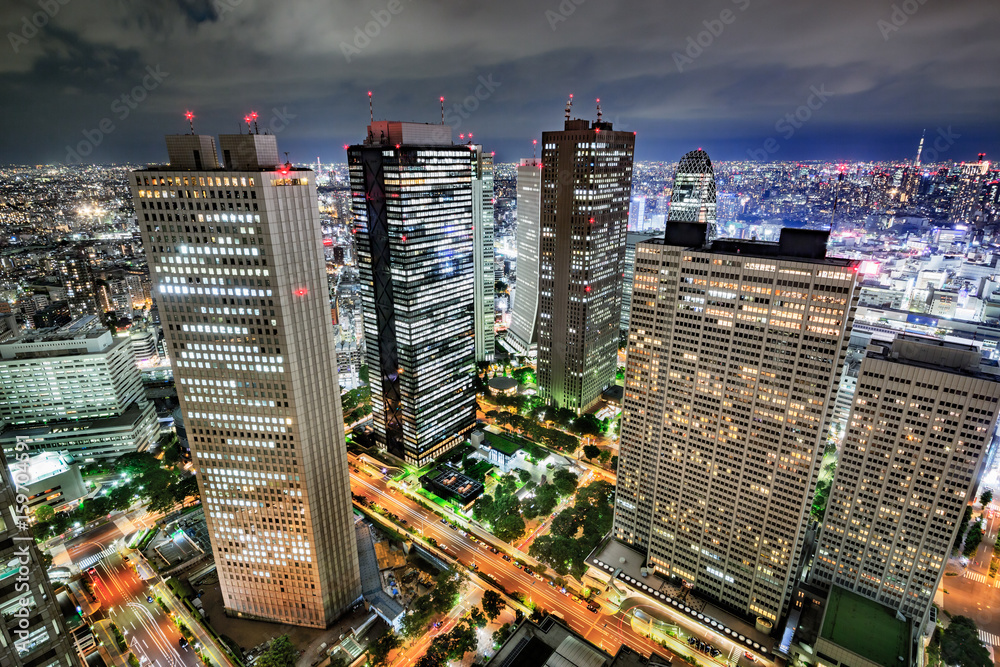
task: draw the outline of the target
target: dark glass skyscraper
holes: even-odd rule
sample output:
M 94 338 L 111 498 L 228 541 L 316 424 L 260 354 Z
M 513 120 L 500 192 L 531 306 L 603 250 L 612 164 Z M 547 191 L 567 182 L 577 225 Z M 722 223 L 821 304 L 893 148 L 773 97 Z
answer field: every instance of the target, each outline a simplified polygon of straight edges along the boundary
M 473 207 L 483 203 L 473 197 L 474 161 L 478 159 L 476 146 L 452 144 L 449 126 L 381 121 L 370 124 L 366 141 L 348 149 L 360 273 L 375 435 L 381 447 L 413 464 L 421 465 L 461 442 L 475 423 L 475 396 L 471 386 L 475 360 L 475 289 Z
M 635 134 L 613 130 L 611 122 L 566 119 L 564 131 L 543 132 L 541 220 L 540 229 L 538 375 L 540 394 L 548 402 L 581 413 L 592 406 L 614 380 L 616 371 L 625 247 L 630 200 Z

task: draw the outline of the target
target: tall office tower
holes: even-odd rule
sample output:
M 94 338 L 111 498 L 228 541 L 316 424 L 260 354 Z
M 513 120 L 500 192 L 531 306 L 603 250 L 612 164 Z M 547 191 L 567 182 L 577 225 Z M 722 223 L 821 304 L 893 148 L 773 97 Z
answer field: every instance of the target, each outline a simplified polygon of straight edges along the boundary
M 825 257 L 826 232 L 784 229 L 778 243 L 726 240 L 705 241 L 705 225 L 698 223 L 669 223 L 664 238 L 638 244 L 623 407 L 624 412 L 613 537 L 641 553 L 650 568 L 665 575 L 678 575 L 708 596 L 752 616 L 777 621 L 790 602 L 819 471 L 825 435 L 856 304 L 856 261 Z
M 733 224 L 737 221 L 738 211 L 738 204 L 737 195 L 733 193 L 717 193 L 717 223 L 720 227 L 724 227 Z
M 567 118 L 563 131 L 543 132 L 541 217 L 540 221 L 538 379 L 540 394 L 547 402 L 582 414 L 599 400 L 601 393 L 615 381 L 621 304 L 621 277 L 624 270 L 624 250 L 630 201 L 635 133 L 614 131 L 611 123 Z
M 926 130 L 924 130 L 918 145 L 918 149 L 916 155 L 913 166 L 915 167 L 919 167 L 921 163 L 922 152 L 925 136 Z
M 79 663 L 72 648 L 63 615 L 56 602 L 42 559 L 28 528 L 25 506 L 17 501 L 18 489 L 8 467 L 8 462 L 12 466 L 15 480 L 28 476 L 25 451 L 16 451 L 7 458 L 0 451 L 0 583 L 0 616 L 0 663 L 5 667 L 78 667 Z
M 511 320 L 506 340 L 515 348 L 525 353 L 537 344 L 539 305 L 539 260 L 542 164 L 541 159 L 523 159 L 517 169 L 517 209 L 516 248 L 517 252 L 516 279 Z
M 219 164 L 213 136 L 168 135 L 169 165 L 132 172 L 134 202 L 200 488 L 226 609 L 235 616 L 324 628 L 357 600 L 361 592 L 342 415 L 315 184 L 312 171 L 279 164 L 277 141 L 270 135 L 221 135 L 224 164 Z
M 31 453 L 42 451 L 67 451 L 82 462 L 116 458 L 125 453 L 145 450 L 158 441 L 159 425 L 154 406 L 146 399 L 130 339 L 113 337 L 95 315 L 88 315 L 64 327 L 29 331 L 16 339 L 0 344 L 0 421 L 7 426 L 0 438 L 3 449 L 11 456 L 19 439 L 26 439 Z
M 831 493 L 812 575 L 816 581 L 840 586 L 879 602 L 922 624 L 926 619 L 952 549 L 965 506 L 971 501 L 987 458 L 986 453 L 997 425 L 1000 377 L 980 371 L 981 352 L 975 347 L 906 335 L 887 343 L 872 343 L 860 368 L 854 404 Z
M 709 239 L 715 238 L 716 212 L 716 187 L 712 163 L 707 153 L 699 148 L 684 155 L 678 164 L 667 213 L 667 222 L 694 222 L 707 225 Z
M 55 261 L 56 270 L 63 282 L 66 292 L 66 299 L 69 303 L 70 315 L 73 319 L 86 315 L 97 314 L 97 302 L 95 290 L 95 284 L 88 258 L 85 252 L 75 250 Z
M 655 238 L 661 234 L 642 234 L 629 232 L 626 237 L 625 258 L 623 276 L 620 327 L 620 334 L 623 340 L 628 332 L 632 298 L 636 252 L 637 244 Z
M 475 318 L 475 357 L 477 362 L 492 361 L 495 357 L 495 287 L 496 283 L 494 259 L 494 175 L 493 156 L 484 152 L 482 146 L 470 144 L 472 163 L 473 241 L 475 277 L 476 288 L 474 294 Z
M 481 205 L 472 198 L 473 151 L 468 146 L 452 144 L 450 126 L 381 121 L 370 124 L 366 141 L 348 149 L 365 332 L 375 434 L 379 446 L 412 464 L 422 465 L 462 442 L 475 423 L 475 396 L 471 385 L 475 366 L 475 290 L 473 208 Z
M 641 195 L 631 198 L 628 219 L 628 232 L 636 233 L 645 231 L 645 211 L 646 197 Z

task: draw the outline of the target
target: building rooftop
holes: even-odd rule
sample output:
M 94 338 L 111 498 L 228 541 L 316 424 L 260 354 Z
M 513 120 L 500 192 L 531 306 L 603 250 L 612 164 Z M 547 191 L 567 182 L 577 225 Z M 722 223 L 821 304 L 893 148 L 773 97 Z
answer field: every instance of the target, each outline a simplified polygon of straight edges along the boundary
M 663 237 L 655 238 L 645 242 L 650 244 L 679 246 L 700 252 L 803 262 L 842 267 L 857 266 L 861 262 L 851 259 L 826 256 L 826 248 L 829 235 L 829 230 L 816 230 L 785 227 L 781 229 L 779 241 L 775 242 L 722 238 L 711 241 L 706 241 L 707 226 L 702 223 L 680 222 L 669 222 Z
M 885 667 L 897 667 L 901 664 L 909 664 L 907 660 L 910 633 L 908 624 L 898 619 L 893 611 L 874 601 L 835 585 L 831 590 L 821 632 L 821 637 Z
M 74 462 L 72 456 L 55 452 L 44 452 L 37 455 L 29 457 L 27 461 L 28 465 L 26 471 L 20 462 L 10 465 L 11 474 L 28 472 L 29 480 L 24 487 L 68 471 Z
M 1000 381 L 996 371 L 990 372 L 985 371 L 980 349 L 974 345 L 954 342 L 904 333 L 888 343 L 873 341 L 869 347 L 866 356 L 911 366 L 995 381 Z
M 518 383 L 515 378 L 502 376 L 491 378 L 488 383 L 491 390 L 503 392 L 518 388 Z

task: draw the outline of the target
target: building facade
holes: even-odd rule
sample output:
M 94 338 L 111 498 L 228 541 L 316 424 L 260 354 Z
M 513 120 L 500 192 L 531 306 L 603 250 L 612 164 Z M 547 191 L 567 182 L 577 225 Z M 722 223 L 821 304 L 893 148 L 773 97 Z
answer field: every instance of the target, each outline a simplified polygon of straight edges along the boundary
M 355 543 L 344 432 L 313 171 L 280 164 L 273 135 L 221 135 L 223 162 L 219 163 L 213 136 L 168 135 L 169 165 L 132 172 L 131 185 L 139 224 L 198 481 L 226 609 L 234 616 L 325 628 L 360 597 L 360 577 Z
M 15 451 L 7 459 L 0 451 L 0 663 L 5 667 L 78 667 L 79 663 L 71 644 L 63 616 L 56 602 L 41 556 L 29 531 L 26 507 L 18 504 L 16 496 L 21 491 L 15 481 L 28 474 L 20 470 L 27 452 Z
M 627 336 L 629 324 L 634 276 L 636 249 L 638 243 L 650 240 L 661 235 L 634 233 L 629 232 L 626 238 L 625 254 L 622 289 L 622 297 L 620 327 L 620 333 L 622 337 Z
M 890 343 L 873 342 L 860 366 L 854 402 L 831 491 L 812 575 L 815 582 L 839 586 L 876 601 L 920 623 L 925 621 L 952 549 L 966 504 L 973 500 L 1000 411 L 1000 376 L 980 371 L 981 351 L 975 346 L 902 335 Z
M 476 288 L 474 294 L 475 318 L 475 357 L 477 362 L 489 362 L 495 358 L 495 291 L 496 281 L 494 235 L 494 175 L 493 154 L 484 152 L 482 146 L 469 143 L 469 148 L 472 154 L 473 245 Z
M 539 394 L 547 403 L 583 413 L 598 401 L 603 391 L 615 382 L 620 319 L 622 279 L 630 198 L 635 134 L 613 130 L 612 123 L 566 120 L 564 130 L 543 133 L 542 200 L 540 222 L 538 376 Z
M 473 209 L 482 205 L 473 196 L 473 164 L 477 152 L 466 145 L 453 145 L 449 126 L 379 121 L 369 126 L 367 141 L 348 149 L 364 321 L 375 436 L 379 446 L 410 463 L 422 465 L 464 441 L 475 422 L 475 395 L 471 384 L 475 369 L 476 291 L 482 288 L 476 281 L 473 220 Z
M 0 438 L 7 453 L 19 438 L 27 439 L 31 451 L 67 451 L 82 462 L 113 458 L 125 453 L 143 450 L 156 442 L 158 428 L 154 406 L 145 397 L 131 342 L 128 337 L 115 337 L 102 326 L 96 315 L 87 315 L 66 326 L 26 332 L 18 338 L 0 345 L 0 420 L 8 426 Z
M 623 403 L 623 418 L 613 537 L 647 557 L 647 566 L 664 575 L 678 575 L 706 595 L 743 614 L 775 622 L 789 605 L 822 457 L 824 439 L 856 302 L 856 267 L 853 261 L 824 257 L 827 233 L 785 229 L 779 243 L 720 240 L 706 242 L 706 225 L 696 223 L 670 223 L 664 238 L 638 244 Z
M 542 161 L 533 158 L 522 160 L 517 169 L 517 178 L 516 277 L 510 326 L 507 335 L 507 341 L 517 350 L 527 352 L 537 344 L 539 305 L 539 260 Z

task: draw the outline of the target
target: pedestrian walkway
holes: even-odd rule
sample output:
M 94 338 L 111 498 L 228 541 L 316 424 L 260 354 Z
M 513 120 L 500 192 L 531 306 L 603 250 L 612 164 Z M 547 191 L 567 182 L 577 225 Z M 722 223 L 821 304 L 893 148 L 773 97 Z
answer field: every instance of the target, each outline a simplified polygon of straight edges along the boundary
M 1000 647 L 1000 636 L 980 629 L 979 634 L 980 640 L 985 644 L 989 646 Z
M 72 560 L 65 545 L 60 543 L 59 545 L 52 547 L 49 552 L 53 559 L 53 566 L 67 567 L 72 564 Z
M 990 584 L 986 576 L 969 570 L 964 571 L 964 576 L 973 580 L 974 581 L 985 584 Z
M 136 531 L 135 525 L 124 515 L 120 515 L 114 519 L 114 523 L 124 536 L 127 537 Z
M 89 556 L 76 564 L 81 570 L 85 570 L 106 557 L 118 552 L 117 546 L 111 546 L 97 554 Z

